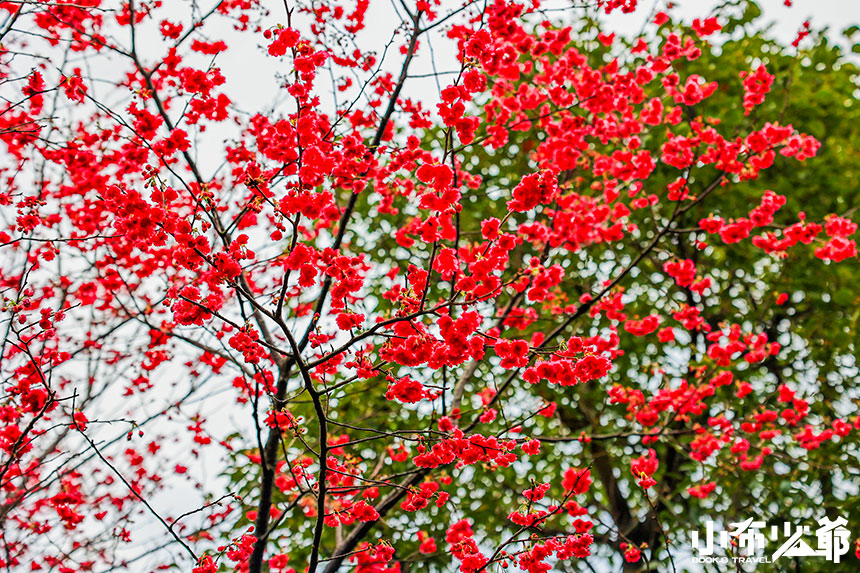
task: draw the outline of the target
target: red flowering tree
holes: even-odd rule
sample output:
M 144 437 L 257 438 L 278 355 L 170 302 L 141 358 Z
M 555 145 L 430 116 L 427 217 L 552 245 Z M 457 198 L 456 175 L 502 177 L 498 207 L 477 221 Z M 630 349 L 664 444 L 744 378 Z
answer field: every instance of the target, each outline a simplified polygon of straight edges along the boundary
M 639 36 L 626 39 L 598 28 L 593 10 L 634 12 L 637 1 L 598 0 L 587 10 L 510 1 L 288 2 L 276 8 L 253 0 L 182 4 L 151 1 L 0 1 L 3 146 L 0 243 L 3 311 L 0 497 L 1 565 L 8 570 L 99 571 L 177 566 L 194 572 L 488 570 L 511 566 L 529 572 L 598 566 L 669 569 L 688 552 L 687 533 L 707 518 L 727 522 L 753 516 L 784 521 L 859 513 L 846 485 L 857 473 L 856 302 L 856 165 L 854 67 L 806 26 L 793 46 L 782 46 L 754 30 L 755 4 L 732 6 L 683 26 L 658 12 Z M 229 69 L 277 78 L 275 106 L 245 106 L 265 84 L 230 79 Z M 372 20 L 387 9 L 396 23 L 382 39 Z M 415 62 L 432 57 L 432 96 Z M 434 43 L 448 42 L 451 60 L 437 62 Z

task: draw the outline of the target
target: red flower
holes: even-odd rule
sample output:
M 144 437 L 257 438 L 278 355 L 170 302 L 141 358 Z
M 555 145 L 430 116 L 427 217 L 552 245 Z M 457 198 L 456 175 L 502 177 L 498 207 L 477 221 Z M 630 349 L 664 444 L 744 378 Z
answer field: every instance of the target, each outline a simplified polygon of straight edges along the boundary
M 570 468 L 565 471 L 562 483 L 563 489 L 577 495 L 583 494 L 589 490 L 592 481 L 589 469 L 580 469 Z

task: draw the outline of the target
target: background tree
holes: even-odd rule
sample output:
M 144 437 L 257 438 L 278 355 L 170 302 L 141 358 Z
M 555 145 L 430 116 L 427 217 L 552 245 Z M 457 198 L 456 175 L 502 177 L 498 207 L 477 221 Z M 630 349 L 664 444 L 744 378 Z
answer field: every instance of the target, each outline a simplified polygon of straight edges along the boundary
M 624 39 L 601 29 L 595 11 L 634 10 L 636 2 L 609 0 L 587 8 L 510 2 L 398 2 L 389 7 L 403 23 L 384 40 L 367 27 L 377 6 L 319 2 L 263 6 L 250 0 L 215 0 L 210 4 L 3 1 L 2 52 L 2 282 L 4 306 L 0 563 L 9 570 L 99 571 L 178 566 L 181 570 L 318 571 L 493 570 L 509 564 L 526 571 L 599 569 L 666 570 L 689 566 L 689 533 L 711 518 L 720 526 L 754 517 L 770 523 L 808 524 L 827 515 L 857 529 L 856 245 L 856 68 L 828 38 L 804 28 L 791 47 L 771 40 L 752 1 L 729 2 L 686 27 L 658 11 L 640 37 Z M 274 75 L 280 84 L 275 105 L 258 109 L 234 99 L 227 69 Z M 411 86 L 420 54 L 432 56 L 439 103 L 433 111 Z M 836 565 L 818 557 L 802 561 L 803 570 L 856 569 L 852 554 Z M 444 67 L 431 48 L 443 40 L 455 47 Z M 220 67 L 234 53 L 242 67 Z

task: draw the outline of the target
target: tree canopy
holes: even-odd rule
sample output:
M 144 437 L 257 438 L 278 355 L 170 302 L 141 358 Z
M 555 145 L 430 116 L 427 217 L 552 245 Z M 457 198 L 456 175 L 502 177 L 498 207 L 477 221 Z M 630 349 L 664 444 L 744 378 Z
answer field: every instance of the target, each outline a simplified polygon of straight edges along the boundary
M 775 39 L 754 1 L 732 0 L 688 23 L 655 9 L 640 34 L 629 37 L 606 28 L 600 13 L 648 11 L 634 0 L 598 0 L 585 6 L 536 1 L 263 2 L 240 0 L 182 3 L 27 0 L 1 3 L 0 262 L 3 390 L 0 405 L 0 565 L 8 570 L 89 571 L 140 570 L 310 572 L 685 570 L 742 568 L 730 559 L 751 554 L 734 540 L 714 551 L 729 562 L 697 563 L 690 533 L 760 520 L 769 555 L 789 537 L 781 527 L 830 522 L 850 532 L 827 557 L 785 556 L 756 564 L 759 570 L 854 571 L 860 556 L 858 328 L 860 297 L 856 244 L 860 142 L 856 59 L 840 47 L 860 39 L 858 26 L 845 29 L 840 41 L 807 23 L 788 46 Z M 276 103 L 257 110 L 248 100 L 274 77 Z M 373 18 L 387 10 L 393 16 L 383 38 Z M 414 71 L 420 57 L 433 59 L 431 78 Z M 250 87 L 230 72 L 267 75 Z

